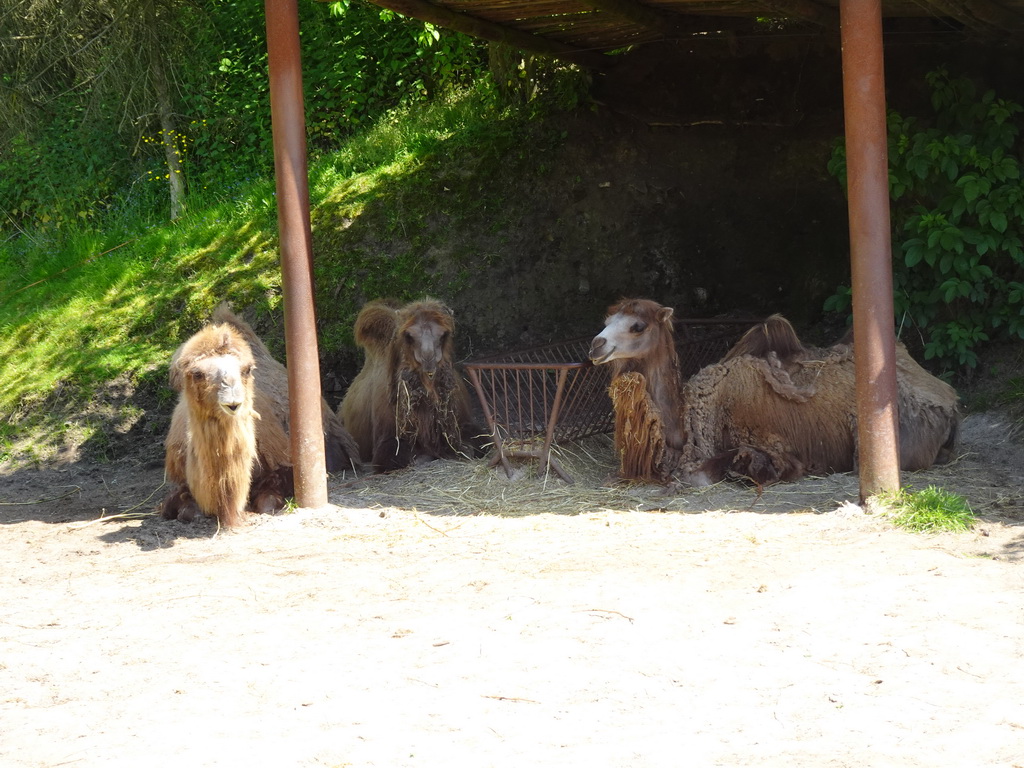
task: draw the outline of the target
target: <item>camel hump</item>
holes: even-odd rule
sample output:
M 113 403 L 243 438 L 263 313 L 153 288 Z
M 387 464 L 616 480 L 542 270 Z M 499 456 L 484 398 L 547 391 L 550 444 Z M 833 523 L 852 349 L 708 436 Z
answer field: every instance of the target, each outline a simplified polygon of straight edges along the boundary
M 804 355 L 806 350 L 789 321 L 780 314 L 774 314 L 761 323 L 748 330 L 723 358 L 723 362 L 740 356 L 747 355 L 765 359 L 773 352 L 782 361 L 788 360 Z
M 446 316 L 454 320 L 454 312 L 443 301 L 429 297 L 424 298 L 410 303 L 401 309 L 401 314 L 413 317 L 419 316 L 424 314 L 429 315 Z
M 234 313 L 229 302 L 224 301 L 217 306 L 211 318 L 211 322 L 215 324 L 227 324 L 234 328 L 244 339 L 249 345 L 259 364 L 273 358 L 269 350 L 261 339 L 247 322 Z
M 354 333 L 356 343 L 365 349 L 383 350 L 390 344 L 398 326 L 398 312 L 392 301 L 372 301 L 364 305 L 355 322 Z
M 229 302 L 223 300 L 215 309 L 211 317 L 211 322 L 215 324 L 228 324 L 234 327 L 245 336 L 247 341 L 255 338 L 255 334 L 250 326 L 243 320 L 234 313 Z

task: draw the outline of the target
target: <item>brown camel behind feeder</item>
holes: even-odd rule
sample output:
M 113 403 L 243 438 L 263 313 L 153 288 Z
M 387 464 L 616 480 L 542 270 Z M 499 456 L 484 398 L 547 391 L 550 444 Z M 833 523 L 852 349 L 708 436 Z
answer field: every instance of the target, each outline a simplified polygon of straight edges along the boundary
M 475 454 L 472 439 L 477 431 L 472 422 L 468 391 L 454 363 L 454 341 L 455 325 L 453 313 L 441 302 L 429 298 L 402 306 L 388 301 L 373 301 L 366 304 L 358 315 L 354 330 L 356 342 L 366 351 L 364 365 L 350 386 L 339 408 L 339 414 L 359 446 L 362 459 L 372 463 L 377 471 L 386 471 L 437 458 L 451 458 Z
M 616 413 L 616 445 L 622 461 L 622 477 L 662 482 L 676 478 L 699 485 L 716 482 L 727 476 L 743 476 L 759 484 L 799 479 L 803 475 L 848 471 L 855 467 L 857 452 L 853 343 L 840 343 L 822 351 L 804 347 L 789 322 L 777 314 L 751 329 L 719 363 L 705 367 L 682 387 L 668 385 L 679 370 L 665 350 L 672 342 L 671 310 L 646 300 L 624 301 L 610 309 L 605 330 L 594 339 L 591 352 L 594 362 L 615 364 L 611 392 Z M 959 433 L 960 415 L 955 390 L 920 367 L 901 344 L 896 345 L 901 469 L 922 469 L 951 459 Z
M 294 490 L 287 420 L 279 415 L 288 413 L 286 369 L 274 360 L 250 327 L 223 305 L 216 310 L 213 321 L 190 338 L 175 352 L 170 365 L 170 384 L 180 395 L 165 443 L 167 479 L 179 486 L 165 498 L 161 509 L 165 518 L 191 521 L 198 511 L 217 518 L 225 527 L 240 524 L 249 510 L 266 513 L 279 511 Z M 324 430 L 332 439 L 334 455 L 346 466 L 359 465 L 354 443 L 337 422 L 337 418 L 324 403 Z

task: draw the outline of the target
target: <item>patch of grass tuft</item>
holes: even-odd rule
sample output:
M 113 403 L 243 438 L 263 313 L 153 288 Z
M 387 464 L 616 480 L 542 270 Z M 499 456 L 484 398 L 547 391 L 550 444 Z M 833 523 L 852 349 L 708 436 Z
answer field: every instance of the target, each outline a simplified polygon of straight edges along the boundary
M 877 498 L 888 510 L 892 524 L 913 532 L 927 532 L 946 531 L 961 532 L 971 530 L 976 519 L 975 515 L 966 499 L 956 494 L 948 492 L 934 486 L 929 486 L 921 491 L 909 491 L 905 489 L 879 494 Z

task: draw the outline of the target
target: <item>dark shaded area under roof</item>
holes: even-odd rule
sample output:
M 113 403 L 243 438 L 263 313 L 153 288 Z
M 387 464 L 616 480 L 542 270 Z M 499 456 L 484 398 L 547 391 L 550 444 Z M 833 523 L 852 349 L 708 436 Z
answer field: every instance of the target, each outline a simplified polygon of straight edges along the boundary
M 856 382 L 858 449 L 861 501 L 881 491 L 900 488 L 896 404 L 896 383 L 886 156 L 883 40 L 887 26 L 908 36 L 937 30 L 987 38 L 1024 40 L 1024 0 L 767 0 L 665 0 L 658 2 L 623 0 L 369 0 L 376 5 L 465 34 L 529 52 L 545 54 L 601 71 L 617 59 L 607 53 L 660 41 L 695 39 L 720 34 L 806 34 L 842 38 L 843 86 L 849 180 L 848 184 L 854 327 L 858 342 Z M 296 463 L 296 489 L 298 494 L 301 465 Z M 293 44 L 297 61 L 297 30 Z

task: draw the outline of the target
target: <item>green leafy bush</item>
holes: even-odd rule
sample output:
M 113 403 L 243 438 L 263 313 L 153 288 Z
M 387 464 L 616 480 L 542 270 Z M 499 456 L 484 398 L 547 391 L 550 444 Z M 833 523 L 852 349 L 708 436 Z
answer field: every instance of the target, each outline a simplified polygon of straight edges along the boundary
M 888 118 L 889 184 L 892 203 L 894 296 L 897 325 L 913 324 L 923 336 L 925 359 L 935 359 L 950 367 L 975 368 L 981 344 L 999 338 L 1024 338 L 1024 181 L 1021 177 L 1018 116 L 1023 108 L 988 91 L 978 97 L 972 81 L 951 77 L 942 68 L 927 75 L 935 114 L 930 123 L 890 111 Z M 846 146 L 838 145 L 829 163 L 829 171 L 846 186 Z M 826 301 L 826 310 L 847 311 L 850 291 L 844 287 Z
M 3 214 L 0 231 L 12 225 L 18 229 L 44 231 L 87 224 L 105 209 L 116 190 L 129 180 L 129 164 L 123 162 L 129 151 L 119 142 L 112 126 L 102 118 L 86 120 L 81 107 L 69 98 L 63 98 L 51 117 L 35 133 L 19 132 L 0 154 L 0 210 Z
M 28 64 L 27 46 L 11 46 L 0 81 L 9 94 L 33 93 L 32 109 L 11 109 L 0 120 L 0 237 L 46 229 L 59 234 L 70 224 L 92 224 L 107 208 L 126 199 L 134 208 L 140 199 L 155 203 L 166 217 L 168 178 L 157 108 L 138 77 L 109 77 L 102 92 L 92 79 L 98 73 L 117 72 L 126 39 L 137 39 L 139 27 L 129 13 L 116 41 L 101 36 L 87 46 L 96 56 L 47 59 L 47 48 Z M 264 4 L 230 0 L 210 0 L 201 4 L 171 3 L 161 10 L 160 23 L 182 33 L 164 47 L 166 69 L 170 77 L 179 154 L 189 196 L 201 191 L 232 202 L 254 178 L 272 173 L 273 157 Z M 486 78 L 485 47 L 475 40 L 359 2 L 318 3 L 307 0 L 299 4 L 301 46 L 308 143 L 311 159 L 333 150 L 402 103 L 423 105 L 445 90 Z M 27 40 L 58 33 L 29 25 L 18 37 Z M 28 85 L 40 79 L 39 72 L 60 74 L 29 90 Z M 142 99 L 127 113 L 123 107 L 129 99 Z

